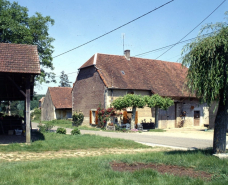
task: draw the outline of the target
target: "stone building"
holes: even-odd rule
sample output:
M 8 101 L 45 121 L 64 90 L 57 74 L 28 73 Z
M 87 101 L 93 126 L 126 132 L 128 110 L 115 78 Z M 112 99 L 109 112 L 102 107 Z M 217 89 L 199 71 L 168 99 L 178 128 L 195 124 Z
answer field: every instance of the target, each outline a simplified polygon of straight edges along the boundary
M 72 117 L 72 97 L 71 93 L 72 89 L 71 87 L 49 87 L 48 89 L 45 97 L 42 104 L 41 105 L 41 121 L 48 121 L 56 119 L 67 119 Z
M 79 68 L 78 75 L 74 84 L 72 92 L 72 111 L 82 111 L 85 117 L 83 124 L 95 124 L 95 116 L 97 107 L 100 105 L 105 108 L 109 107 L 112 101 L 121 96 L 123 96 L 129 93 L 134 94 L 149 95 L 158 94 L 164 97 L 170 97 L 174 100 L 175 104 L 166 111 L 162 110 L 159 110 L 159 128 L 173 128 L 182 126 L 187 127 L 200 126 L 209 125 L 209 112 L 207 104 L 201 104 L 194 94 L 191 94 L 185 90 L 185 80 L 188 69 L 179 63 L 133 57 L 130 57 L 130 51 L 126 50 L 124 56 L 104 54 L 98 53 L 94 55 L 85 63 Z M 142 109 L 137 109 L 137 118 L 136 123 L 152 123 L 155 119 L 155 112 L 153 108 L 146 107 Z M 130 118 L 132 109 L 128 107 L 124 115 L 126 115 L 128 120 Z M 119 122 L 122 120 L 115 120 Z

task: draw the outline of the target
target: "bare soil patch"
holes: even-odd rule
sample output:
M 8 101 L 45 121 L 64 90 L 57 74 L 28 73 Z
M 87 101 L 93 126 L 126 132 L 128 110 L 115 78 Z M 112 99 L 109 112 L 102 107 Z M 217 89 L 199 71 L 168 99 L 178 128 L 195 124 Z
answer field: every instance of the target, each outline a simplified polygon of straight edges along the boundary
M 137 170 L 146 169 L 152 169 L 158 171 L 159 173 L 166 174 L 164 173 L 172 174 L 176 176 L 186 176 L 194 178 L 201 178 L 206 180 L 210 180 L 211 179 L 213 174 L 208 173 L 203 171 L 196 171 L 192 168 L 188 168 L 184 167 L 171 165 L 159 164 L 155 164 L 149 163 L 151 164 L 137 163 L 130 164 L 124 163 L 113 162 L 112 161 L 111 166 L 114 171 L 122 171 L 120 172 L 126 171 L 133 172 Z
M 80 150 L 69 150 L 53 151 L 37 153 L 38 152 L 8 152 L 6 153 L 0 152 L 0 162 L 9 161 L 7 162 L 20 161 L 29 161 L 33 160 L 50 159 L 62 158 L 73 157 L 80 157 L 97 156 L 111 154 L 128 154 L 139 153 L 152 152 L 167 151 L 171 151 L 172 149 L 163 148 L 159 147 L 152 147 L 154 148 L 142 149 L 121 149 L 117 148 L 107 149 L 100 149 Z

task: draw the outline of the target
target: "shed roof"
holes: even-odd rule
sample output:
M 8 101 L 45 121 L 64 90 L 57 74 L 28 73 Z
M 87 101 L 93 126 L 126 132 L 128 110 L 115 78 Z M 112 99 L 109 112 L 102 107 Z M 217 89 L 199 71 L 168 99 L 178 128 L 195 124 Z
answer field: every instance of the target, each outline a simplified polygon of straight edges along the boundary
M 157 93 L 162 96 L 177 97 L 196 97 L 185 90 L 184 91 L 185 85 L 186 77 L 188 69 L 179 63 L 170 62 L 158 60 L 138 58 L 136 57 L 130 57 L 130 60 L 127 60 L 124 56 L 104 54 L 100 54 L 98 53 L 93 56 L 85 63 L 80 67 L 80 69 L 94 65 L 97 69 L 105 85 L 109 88 L 125 89 L 146 90 L 150 90 L 154 93 Z
M 40 66 L 39 57 L 36 45 L 17 44 L 7 43 L 0 43 L 0 72 L 15 73 L 25 73 L 36 74 L 40 74 Z
M 72 108 L 72 96 L 71 92 L 72 88 L 70 87 L 49 87 L 48 89 L 50 93 L 52 101 L 56 109 L 61 109 Z

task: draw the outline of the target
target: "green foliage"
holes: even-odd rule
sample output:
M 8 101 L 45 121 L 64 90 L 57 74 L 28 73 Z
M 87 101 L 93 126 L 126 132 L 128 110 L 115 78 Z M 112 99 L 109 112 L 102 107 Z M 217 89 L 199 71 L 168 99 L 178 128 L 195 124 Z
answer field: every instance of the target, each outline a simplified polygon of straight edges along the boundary
M 81 125 L 84 119 L 84 117 L 83 113 L 79 112 L 80 113 L 75 112 L 72 117 L 73 117 L 73 126 L 77 126 Z
M 64 128 L 57 128 L 56 133 L 61 134 L 66 134 L 66 129 Z
M 40 120 L 41 116 L 41 109 L 39 108 L 35 108 L 33 112 L 30 114 L 31 120 Z
M 48 132 L 54 127 L 53 123 L 52 122 L 48 122 L 44 124 L 39 124 L 38 126 L 41 133 Z
M 40 63 L 42 67 L 40 76 L 36 77 L 36 80 L 39 80 L 41 82 L 45 81 L 46 82 L 50 82 L 49 79 L 53 82 L 55 82 L 54 73 L 50 72 L 47 72 L 43 69 L 48 68 L 52 70 L 54 69 L 52 61 L 52 54 L 54 50 L 52 43 L 55 40 L 49 36 L 48 29 L 50 24 L 54 26 L 54 20 L 49 16 L 44 17 L 39 13 L 36 12 L 31 18 L 28 14 L 28 8 L 20 6 L 17 2 L 10 3 L 10 1 L 4 0 L 0 0 L 0 42 L 4 43 L 8 43 L 27 44 L 37 45 L 38 49 L 39 59 L 40 57 Z
M 189 67 L 188 71 L 187 80 L 187 85 L 191 92 L 195 94 L 210 105 L 211 102 L 215 100 L 219 100 L 221 96 L 225 97 L 228 93 L 227 91 L 228 81 L 228 22 L 222 22 L 214 24 L 208 24 L 202 28 L 200 33 L 197 38 L 193 42 L 188 44 L 183 48 L 182 55 L 182 65 Z M 212 31 L 210 35 L 206 37 L 202 37 L 202 33 Z
M 174 102 L 171 98 L 164 97 L 166 98 L 164 98 L 162 97 L 157 94 L 155 94 L 151 96 L 147 96 L 143 97 L 145 98 L 145 101 L 148 107 L 152 108 L 153 107 L 157 107 L 161 109 L 166 110 L 175 103 Z
M 68 75 L 63 72 L 65 71 L 62 71 L 61 74 L 60 78 L 60 82 L 58 83 L 60 83 L 59 87 L 71 87 L 70 83 L 71 83 L 73 82 L 69 82 Z
M 127 107 L 132 107 L 143 108 L 145 105 L 145 101 L 143 97 L 144 96 L 132 94 L 128 94 L 123 97 L 121 97 L 117 99 L 112 102 L 112 106 L 118 110 L 120 110 Z
M 160 108 L 161 109 L 166 110 L 175 103 L 174 102 L 171 98 L 164 97 L 166 98 L 164 98 L 162 97 L 157 94 L 155 94 L 151 96 L 145 96 L 130 94 L 128 94 L 123 97 L 121 97 L 113 101 L 112 106 L 119 110 L 124 109 L 122 108 L 133 107 L 142 108 L 147 105 L 147 106 L 151 108 L 156 106 Z
M 75 128 L 71 131 L 71 135 L 80 135 L 81 134 L 79 129 L 77 127 Z

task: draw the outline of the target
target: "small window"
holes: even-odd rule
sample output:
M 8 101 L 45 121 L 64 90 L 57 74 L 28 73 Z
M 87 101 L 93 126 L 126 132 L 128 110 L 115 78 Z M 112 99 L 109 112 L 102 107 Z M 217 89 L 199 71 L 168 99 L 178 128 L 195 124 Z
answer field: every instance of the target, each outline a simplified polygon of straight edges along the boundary
M 123 71 L 120 72 L 124 75 L 125 75 L 125 72 Z
M 134 94 L 134 91 L 133 90 L 129 90 L 128 89 L 127 94 Z

